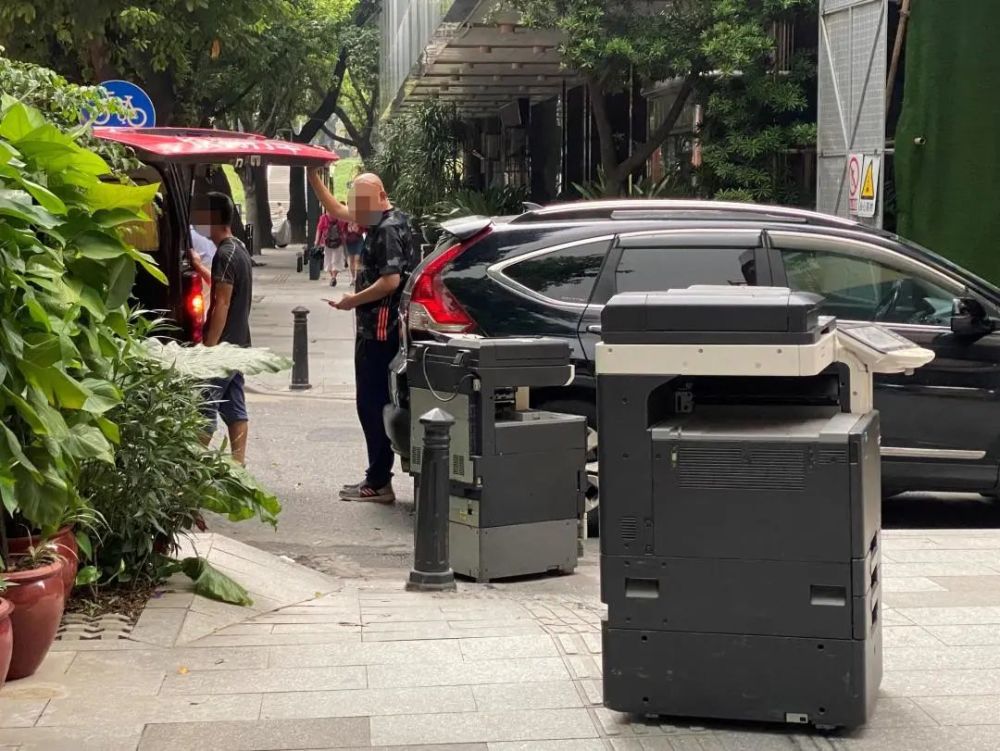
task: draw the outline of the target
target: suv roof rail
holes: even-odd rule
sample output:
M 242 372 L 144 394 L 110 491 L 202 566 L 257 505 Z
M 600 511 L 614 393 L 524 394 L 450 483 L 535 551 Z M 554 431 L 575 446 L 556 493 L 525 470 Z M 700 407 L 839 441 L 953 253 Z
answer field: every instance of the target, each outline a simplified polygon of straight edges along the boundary
M 789 207 L 747 203 L 674 199 L 615 199 L 596 201 L 584 201 L 551 205 L 527 212 L 513 219 L 511 223 L 577 220 L 652 219 L 714 218 L 751 221 L 760 219 L 832 226 L 857 227 L 857 222 L 818 212 Z

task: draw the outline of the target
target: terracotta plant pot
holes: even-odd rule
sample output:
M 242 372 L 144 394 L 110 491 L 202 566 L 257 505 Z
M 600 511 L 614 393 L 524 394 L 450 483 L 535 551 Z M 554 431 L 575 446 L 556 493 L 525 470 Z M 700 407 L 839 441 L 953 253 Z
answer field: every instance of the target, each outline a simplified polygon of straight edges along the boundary
M 10 616 L 13 610 L 13 606 L 6 600 L 0 597 L 0 690 L 2 690 L 11 661 L 13 644 L 12 631 Z
M 64 592 L 67 599 L 74 586 L 79 563 L 79 554 L 78 547 L 73 529 L 67 526 L 62 528 L 52 537 L 48 541 L 55 545 L 58 553 L 65 561 L 63 572 Z M 12 537 L 8 540 L 9 552 L 13 555 L 19 555 L 27 553 L 30 546 L 37 546 L 46 540 L 39 536 Z
M 55 639 L 63 612 L 65 601 L 63 575 L 64 561 L 59 561 L 26 571 L 10 571 L 5 574 L 8 582 L 14 585 L 7 589 L 5 597 L 15 608 L 9 616 L 13 631 L 14 648 L 7 676 L 8 681 L 32 675 L 41 664 Z

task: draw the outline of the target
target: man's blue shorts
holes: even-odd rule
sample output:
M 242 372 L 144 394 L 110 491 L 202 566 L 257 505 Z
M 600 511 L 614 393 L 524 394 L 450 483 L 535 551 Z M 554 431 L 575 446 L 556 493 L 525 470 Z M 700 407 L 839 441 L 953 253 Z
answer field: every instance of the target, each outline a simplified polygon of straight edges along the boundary
M 248 421 L 244 389 L 244 377 L 242 373 L 236 372 L 225 378 L 212 379 L 205 391 L 205 403 L 203 409 L 203 413 L 208 423 L 208 429 L 214 433 L 217 417 L 221 415 L 223 422 L 228 426 L 238 422 Z

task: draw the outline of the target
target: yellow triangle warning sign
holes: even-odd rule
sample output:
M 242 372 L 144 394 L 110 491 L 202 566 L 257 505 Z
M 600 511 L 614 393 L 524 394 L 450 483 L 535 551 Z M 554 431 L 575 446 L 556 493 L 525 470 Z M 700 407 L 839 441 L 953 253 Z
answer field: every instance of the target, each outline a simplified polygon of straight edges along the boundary
M 875 199 L 875 189 L 874 164 L 870 159 L 866 161 L 860 194 L 860 199 Z

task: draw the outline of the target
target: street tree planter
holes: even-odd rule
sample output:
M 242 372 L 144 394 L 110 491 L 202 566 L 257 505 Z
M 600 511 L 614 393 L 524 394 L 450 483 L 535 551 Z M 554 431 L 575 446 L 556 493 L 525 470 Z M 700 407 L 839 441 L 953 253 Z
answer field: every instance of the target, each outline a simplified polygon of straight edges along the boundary
M 0 690 L 2 690 L 10 665 L 12 654 L 13 645 L 12 626 L 10 618 L 13 609 L 13 605 L 5 599 L 0 598 Z
M 8 538 L 9 551 L 12 556 L 27 554 L 30 548 L 36 548 L 48 541 L 55 546 L 56 552 L 65 562 L 62 575 L 65 598 L 69 598 L 75 583 L 79 562 L 79 551 L 73 527 L 65 526 L 49 539 L 38 535 L 15 537 Z
M 65 601 L 63 576 L 64 562 L 60 559 L 35 568 L 21 571 L 14 570 L 4 573 L 10 585 L 4 596 L 15 608 L 9 615 L 13 633 L 13 651 L 6 678 L 11 681 L 33 675 L 41 664 L 55 639 L 63 612 Z M 16 565 L 17 557 L 12 556 L 12 562 Z

